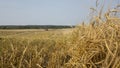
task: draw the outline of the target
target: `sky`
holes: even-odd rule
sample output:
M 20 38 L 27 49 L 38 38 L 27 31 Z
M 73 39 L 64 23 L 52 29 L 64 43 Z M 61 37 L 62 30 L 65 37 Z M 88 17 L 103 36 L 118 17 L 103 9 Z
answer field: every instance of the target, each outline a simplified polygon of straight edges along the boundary
M 95 7 L 95 4 L 96 0 L 0 0 L 0 25 L 75 25 L 81 23 L 83 21 L 89 19 L 87 18 L 89 15 L 90 11 L 90 7 Z M 118 3 L 119 0 L 115 0 L 114 4 Z M 101 2 L 105 0 L 98 0 L 102 3 L 104 2 Z M 106 2 L 109 1 L 111 0 L 106 0 Z

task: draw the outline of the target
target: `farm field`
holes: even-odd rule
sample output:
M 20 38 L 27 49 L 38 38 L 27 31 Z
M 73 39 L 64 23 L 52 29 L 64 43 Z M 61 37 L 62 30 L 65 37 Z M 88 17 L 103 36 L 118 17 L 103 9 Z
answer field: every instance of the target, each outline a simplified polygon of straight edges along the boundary
M 119 19 L 116 19 L 116 21 L 113 20 L 102 23 L 99 25 L 90 24 L 88 25 L 82 24 L 78 26 L 77 26 L 73 29 L 64 29 L 48 30 L 48 31 L 36 29 L 18 30 L 0 30 L 0 68 L 99 68 L 103 67 L 108 68 L 119 68 L 120 66 L 120 28 Z
M 0 33 L 0 68 L 120 68 L 120 18 L 117 8 L 119 9 L 120 5 L 119 5 L 115 8 L 112 10 L 109 9 L 106 13 L 102 12 L 103 10 L 104 4 L 100 9 L 94 8 L 96 9 L 92 8 L 90 9 L 93 10 L 95 14 L 92 15 L 90 21 L 89 19 L 89 23 L 83 22 L 79 25 L 74 26 L 76 27 L 66 26 L 66 27 L 70 27 L 65 29 L 65 28 L 64 26 L 60 26 L 58 27 L 63 29 L 58 29 L 56 25 L 54 29 L 53 30 L 53 26 L 51 29 L 48 28 L 38 29 L 39 26 L 37 26 L 37 29 L 29 29 L 30 28 L 33 28 L 33 26 L 25 27 L 24 28 L 28 28 L 28 29 L 23 29 L 22 25 L 19 30 L 17 26 L 13 27 L 14 26 L 1 26 Z M 98 0 L 96 1 L 96 5 L 97 7 L 97 2 Z M 34 28 L 36 28 L 35 25 Z
M 42 0 L 34 0 L 36 1 L 30 0 L 24 0 L 14 1 L 16 0 L 7 1 L 1 0 L 0 3 L 0 10 L 1 8 L 0 15 L 0 68 L 120 68 L 120 0 L 109 0 L 111 1 L 103 0 L 69 0 L 58 0 L 60 1 L 50 0 L 46 1 Z
M 67 33 L 72 32 L 72 29 L 49 29 L 49 31 L 47 31 L 43 29 L 16 29 L 8 30 L 10 29 L 6 30 L 8 29 L 4 30 L 5 29 L 2 30 L 1 28 L 0 33 L 0 37 L 14 38 L 23 38 L 28 39 L 26 38 L 30 39 L 31 37 L 32 39 L 36 38 L 34 39 L 43 38 L 41 37 L 46 38 L 46 37 L 49 38 L 46 36 L 52 36 L 50 37 L 56 36 L 57 38 L 56 34 L 57 36 L 58 34 L 58 38 L 60 34 L 62 36 L 64 34 L 69 34 Z
M 20 29 L 6 30 L 2 30 L 1 28 L 0 33 L 0 68 L 9 68 L 7 67 L 14 68 L 14 67 L 21 68 L 46 68 L 48 66 L 50 67 L 52 63 L 56 63 L 57 61 L 56 59 L 56 62 L 52 56 L 54 53 L 57 59 L 58 58 L 59 58 L 57 54 L 57 51 L 61 51 L 63 49 L 58 47 L 63 47 L 64 44 L 66 44 L 66 39 L 70 38 L 65 36 L 72 34 L 73 29 L 50 29 L 47 31 L 46 31 L 42 29 L 24 29 L 18 30 Z M 63 59 L 62 61 L 59 62 L 64 63 Z M 48 64 L 48 62 L 49 60 L 51 64 Z M 51 59 L 48 58 L 52 57 L 51 58 Z M 63 53 L 65 52 L 60 52 Z

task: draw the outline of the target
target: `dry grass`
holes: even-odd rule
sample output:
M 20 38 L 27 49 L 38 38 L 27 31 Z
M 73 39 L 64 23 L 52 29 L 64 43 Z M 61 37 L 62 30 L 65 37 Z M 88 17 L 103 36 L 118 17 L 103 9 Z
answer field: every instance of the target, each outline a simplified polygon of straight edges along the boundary
M 66 44 L 67 38 L 69 38 L 65 36 L 69 33 L 69 28 L 68 30 L 67 28 L 68 32 L 67 34 L 66 29 L 63 30 L 59 30 L 43 31 L 33 31 L 35 30 L 28 32 L 26 31 L 22 32 L 18 30 L 19 31 L 15 31 L 12 35 L 11 33 L 15 30 L 11 31 L 7 31 L 9 30 L 3 32 L 3 36 L 1 33 L 0 44 L 0 68 L 9 68 L 7 67 L 12 68 L 38 68 L 42 67 L 40 68 L 50 67 L 52 65 L 54 67 L 56 65 L 56 61 L 59 65 L 59 68 L 64 61 L 64 57 L 65 54 L 61 52 L 61 51 L 65 50 L 61 47 L 63 47 L 65 48 L 64 44 Z M 7 33 L 7 35 L 4 35 L 4 33 Z M 63 60 L 60 60 L 58 59 L 61 59 L 63 59 Z M 55 63 L 55 64 L 51 64 L 54 63 Z M 57 60 L 55 60 L 56 58 Z M 58 61 L 58 60 L 60 61 L 58 62 Z
M 3 36 L 0 39 L 0 68 L 119 68 L 120 66 L 120 24 L 120 20 L 116 19 L 118 20 L 107 20 L 102 23 L 99 24 L 101 25 L 92 25 L 94 24 L 86 25 L 82 25 L 78 26 L 74 29 L 72 33 L 71 32 L 66 34 L 61 31 L 51 31 L 47 32 L 47 31 L 42 33 L 37 31 L 38 33 L 34 35 L 34 32 L 30 33 L 30 32 L 24 35 L 24 33 L 22 34 L 18 34 L 14 36 L 12 35 L 11 37 Z M 19 36 L 23 37 L 25 38 L 20 38 Z M 37 35 L 40 38 L 36 38 Z M 29 36 L 26 35 L 28 34 Z
M 114 17 L 115 15 L 113 16 L 109 14 L 113 13 L 110 11 L 105 14 L 105 16 L 102 16 L 101 12 L 103 11 L 101 10 L 98 16 L 97 16 L 90 21 L 90 24 L 87 25 L 83 23 L 82 25 L 76 26 L 76 28 L 67 32 L 66 31 L 66 30 L 45 31 L 31 31 L 25 32 L 27 31 L 22 32 L 16 31 L 12 33 L 10 30 L 10 32 L 6 31 L 7 32 L 1 31 L 0 34 L 1 32 L 0 45 L 0 68 L 120 68 L 120 18 L 118 17 Z M 7 35 L 2 35 L 5 34 Z

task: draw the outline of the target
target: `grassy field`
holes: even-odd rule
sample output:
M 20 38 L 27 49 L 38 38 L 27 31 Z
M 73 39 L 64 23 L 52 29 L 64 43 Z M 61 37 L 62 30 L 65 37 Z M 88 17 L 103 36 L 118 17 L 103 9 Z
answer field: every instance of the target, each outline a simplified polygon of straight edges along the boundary
M 30 39 L 31 37 L 33 39 L 35 38 L 35 39 L 39 39 L 40 38 L 41 39 L 41 38 L 48 38 L 50 36 L 50 37 L 56 36 L 57 37 L 56 35 L 59 35 L 60 34 L 62 36 L 63 34 L 68 34 L 69 32 L 72 32 L 72 29 L 49 29 L 49 31 L 47 31 L 43 29 L 21 29 L 21 30 L 20 29 L 13 29 L 13 30 L 9 30 L 7 29 L 7 30 L 2 30 L 2 29 L 0 30 L 0 37 L 8 37 L 8 38 L 25 38 L 25 39 Z M 59 37 L 59 36 L 58 37 Z
M 34 29 L 18 30 L 19 29 L 13 30 L 0 30 L 0 68 L 120 68 L 120 18 L 115 15 L 118 12 L 116 10 L 112 11 L 110 11 L 110 10 L 103 15 L 102 13 L 101 15 L 102 9 L 101 9 L 99 13 L 93 18 L 89 22 L 89 24 L 81 23 L 83 24 L 79 25 L 72 29 L 57 29 L 45 31 L 45 30 Z
M 88 25 L 84 24 L 77 26 L 73 29 L 62 29 L 50 30 L 48 31 L 36 29 L 18 30 L 0 30 L 0 68 L 102 68 L 120 68 L 120 22 L 119 18 L 114 20 L 108 20 L 98 25 L 92 24 L 92 23 Z
M 64 64 L 66 55 L 64 53 L 66 52 L 63 52 L 66 46 L 66 42 L 69 37 L 70 36 L 66 37 L 72 33 L 73 29 L 55 29 L 47 31 L 39 29 L 26 29 L 24 30 L 0 30 L 0 68 L 44 68 L 48 67 L 52 68 L 57 66 L 59 67 Z M 60 60 L 61 59 L 63 60 Z

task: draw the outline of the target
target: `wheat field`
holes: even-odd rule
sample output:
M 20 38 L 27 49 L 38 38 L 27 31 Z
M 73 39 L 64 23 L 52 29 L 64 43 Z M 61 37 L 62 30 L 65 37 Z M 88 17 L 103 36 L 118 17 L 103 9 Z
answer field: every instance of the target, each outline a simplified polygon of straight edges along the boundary
M 111 19 L 103 22 L 98 25 L 96 25 L 97 23 L 86 25 L 88 24 L 82 24 L 72 29 L 62 29 L 45 31 L 43 30 L 0 30 L 0 68 L 120 68 L 120 22 L 119 24 L 120 20 L 118 19 Z
M 106 12 L 103 16 L 101 13 L 101 9 L 100 12 L 93 18 L 89 22 L 89 24 L 84 23 L 84 21 L 81 25 L 77 25 L 75 28 L 69 29 L 59 29 L 46 31 L 38 29 L 18 30 L 0 30 L 0 68 L 120 68 L 120 18 L 118 17 L 114 17 L 117 15 L 111 14 L 118 12 L 115 10 Z

